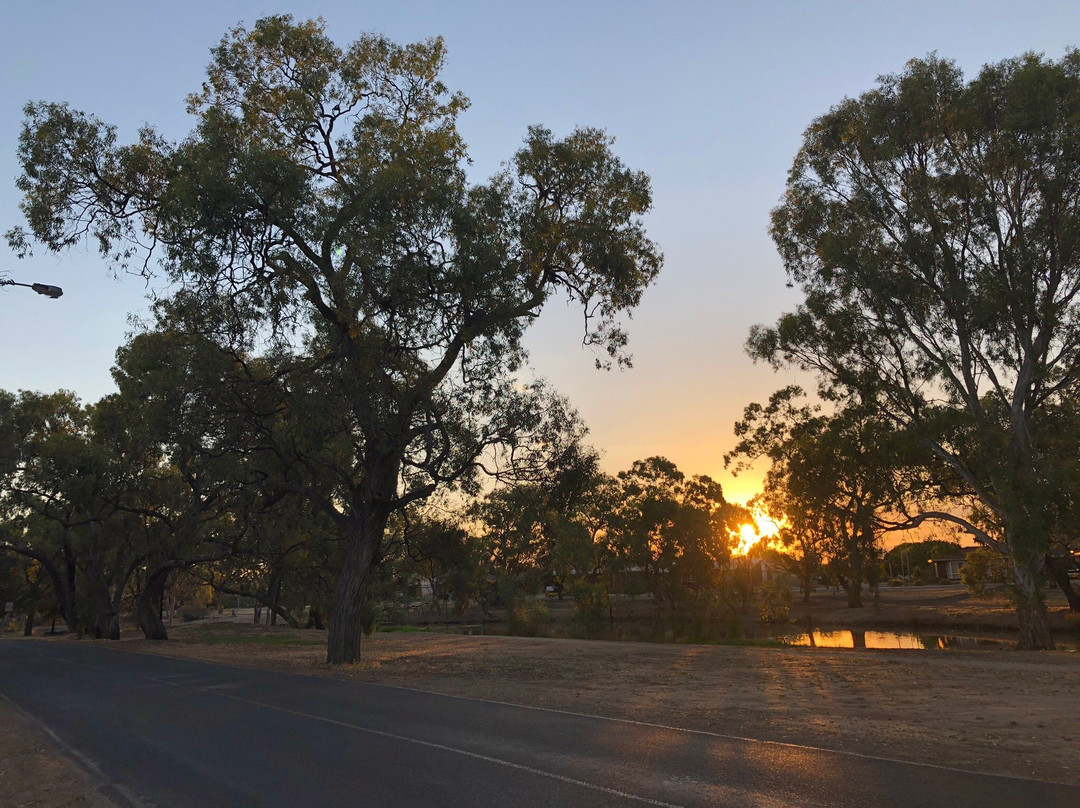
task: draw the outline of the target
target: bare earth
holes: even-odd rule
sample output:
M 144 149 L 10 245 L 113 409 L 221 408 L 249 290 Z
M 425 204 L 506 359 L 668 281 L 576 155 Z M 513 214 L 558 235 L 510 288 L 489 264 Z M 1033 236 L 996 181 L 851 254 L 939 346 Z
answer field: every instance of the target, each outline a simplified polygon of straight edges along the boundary
M 98 793 L 95 779 L 69 759 L 55 742 L 35 721 L 5 699 L 0 698 L 0 804 L 8 808 L 106 808 L 114 804 Z
M 1063 651 L 1036 653 L 977 650 L 923 651 L 665 644 L 424 633 L 378 633 L 364 642 L 360 664 L 330 669 L 325 663 L 325 633 L 217 620 L 173 627 L 170 641 L 156 643 L 131 637 L 108 647 L 266 669 L 376 683 L 541 708 L 563 710 L 950 767 L 1080 785 L 1080 642 L 1057 605 L 1052 616 Z M 10 706 L 0 699 L 0 805 L 66 806 L 97 805 L 92 783 L 61 754 L 26 718 L 9 724 Z M 1006 604 L 970 603 L 955 588 L 936 591 L 887 593 L 878 605 L 850 611 L 827 595 L 816 596 L 811 613 L 826 628 L 836 614 L 850 626 L 959 625 L 1005 628 L 1012 616 Z

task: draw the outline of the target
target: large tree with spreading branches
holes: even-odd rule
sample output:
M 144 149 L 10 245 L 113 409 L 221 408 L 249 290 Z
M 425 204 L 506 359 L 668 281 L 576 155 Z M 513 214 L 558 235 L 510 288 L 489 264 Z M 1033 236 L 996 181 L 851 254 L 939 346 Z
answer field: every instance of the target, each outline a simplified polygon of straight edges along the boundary
M 147 271 L 159 265 L 179 290 L 168 326 L 201 331 L 235 352 L 238 362 L 259 351 L 273 352 L 284 416 L 310 431 L 292 440 L 311 475 L 293 484 L 330 517 L 347 546 L 329 629 L 328 662 L 357 660 L 364 591 L 392 514 L 444 486 L 473 479 L 481 465 L 498 472 L 530 470 L 567 434 L 566 413 L 535 385 L 523 383 L 525 330 L 550 299 L 569 299 L 583 308 L 586 342 L 599 346 L 602 365 L 626 362 L 625 336 L 617 317 L 636 304 L 662 263 L 639 218 L 651 206 L 649 180 L 614 157 L 609 137 L 597 129 L 578 129 L 561 140 L 540 126 L 529 129 L 524 145 L 494 178 L 474 185 L 466 179 L 467 151 L 455 125 L 468 100 L 439 81 L 446 50 L 440 38 L 403 46 L 370 34 L 341 49 L 325 35 L 323 23 L 276 16 L 230 31 L 212 53 L 207 79 L 187 104 L 196 126 L 184 140 L 171 142 L 147 126 L 132 145 L 120 145 L 114 127 L 56 102 L 28 104 L 19 149 L 27 226 L 9 232 L 10 244 L 25 251 L 36 242 L 56 252 L 89 240 L 115 265 Z
M 986 66 L 969 82 L 954 63 L 933 56 L 910 62 L 902 73 L 881 78 L 876 89 L 841 103 L 811 124 L 792 168 L 783 201 L 773 214 L 772 231 L 792 284 L 802 288 L 806 302 L 772 327 L 756 327 L 748 343 L 753 356 L 816 371 L 825 397 L 875 404 L 881 413 L 918 435 L 990 516 L 982 525 L 947 511 L 920 515 L 961 521 L 977 540 L 1009 554 L 1015 572 L 1021 648 L 1053 648 L 1040 586 L 1054 525 L 1058 455 L 1054 448 L 1054 412 L 1080 385 L 1080 52 L 1072 50 L 1057 62 L 1032 54 Z

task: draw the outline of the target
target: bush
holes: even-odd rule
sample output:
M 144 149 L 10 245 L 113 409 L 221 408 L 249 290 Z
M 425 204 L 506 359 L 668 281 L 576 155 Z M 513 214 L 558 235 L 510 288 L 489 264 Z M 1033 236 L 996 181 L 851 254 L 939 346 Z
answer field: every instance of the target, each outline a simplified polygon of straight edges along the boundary
M 759 609 L 762 622 L 769 623 L 782 623 L 788 620 L 791 602 L 791 592 L 785 581 L 780 578 L 775 578 L 761 586 L 759 591 L 760 603 Z
M 591 584 L 584 581 L 573 582 L 569 589 L 569 593 L 574 602 L 571 617 L 572 621 L 586 637 L 593 637 L 601 635 L 606 630 L 610 607 L 610 597 L 606 587 L 602 584 Z
M 546 636 L 551 619 L 550 612 L 545 604 L 536 601 L 516 600 L 507 608 L 507 630 L 510 635 L 530 637 Z
M 991 584 L 999 584 L 1004 585 L 1012 583 L 1012 572 L 1009 560 L 1005 555 L 996 552 L 988 548 L 981 547 L 967 554 L 965 563 L 960 569 L 961 580 L 965 584 L 972 595 L 977 597 L 984 595 Z
M 410 616 L 406 608 L 398 601 L 382 602 L 378 618 L 380 626 L 400 626 L 409 624 Z
M 887 585 L 890 587 L 900 587 L 905 585 L 905 581 L 900 578 L 893 578 L 888 581 Z
M 192 601 L 184 604 L 179 610 L 179 614 L 184 623 L 202 619 L 206 616 L 207 610 L 204 606 L 197 602 Z
M 623 594 L 633 600 L 650 592 L 647 580 L 637 576 L 631 576 L 626 579 L 623 585 Z
M 725 622 L 726 636 L 728 640 L 733 641 L 741 640 L 744 635 L 743 627 L 741 622 L 736 614 L 731 614 Z

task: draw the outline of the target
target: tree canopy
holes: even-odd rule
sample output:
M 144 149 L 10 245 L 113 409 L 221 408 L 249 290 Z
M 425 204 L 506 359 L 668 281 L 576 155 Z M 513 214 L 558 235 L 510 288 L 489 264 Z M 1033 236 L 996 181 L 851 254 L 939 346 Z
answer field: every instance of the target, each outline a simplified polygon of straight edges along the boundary
M 465 171 L 468 155 L 455 123 L 469 102 L 438 79 L 446 54 L 440 37 L 404 46 L 370 34 L 342 49 L 326 36 L 320 21 L 296 22 L 286 14 L 231 30 L 213 52 L 205 83 L 187 101 L 196 127 L 175 144 L 147 126 L 133 145 L 119 145 L 116 130 L 93 116 L 56 103 L 29 103 L 19 147 L 26 227 L 8 232 L 10 245 L 25 252 L 35 241 L 56 252 L 90 240 L 115 266 L 149 272 L 158 265 L 176 285 L 174 296 L 158 306 L 159 329 L 199 333 L 245 364 L 257 353 L 271 357 L 273 369 L 264 379 L 290 429 L 285 447 L 308 477 L 292 484 L 328 515 L 347 544 L 330 623 L 329 662 L 356 660 L 363 593 L 391 514 L 447 485 L 470 482 L 488 457 L 488 468 L 528 472 L 570 427 L 567 409 L 521 378 L 527 358 L 521 339 L 528 325 L 551 298 L 568 299 L 583 308 L 586 342 L 601 349 L 600 365 L 628 363 L 619 315 L 634 306 L 661 266 L 661 255 L 645 234 L 640 216 L 651 206 L 648 177 L 621 165 L 605 132 L 584 127 L 561 139 L 536 125 L 504 170 L 483 184 L 469 184 Z
M 1048 447 L 1049 412 L 1076 389 L 1080 374 L 1080 105 L 1080 53 L 1072 50 L 1057 62 L 1032 54 L 986 66 L 968 82 L 954 63 L 934 56 L 910 62 L 902 73 L 881 78 L 876 89 L 841 103 L 811 124 L 792 168 L 783 200 L 772 216 L 772 231 L 791 281 L 803 290 L 806 302 L 772 327 L 755 327 L 748 343 L 753 356 L 816 371 L 825 397 L 872 402 L 884 415 L 914 430 L 992 516 L 990 531 L 966 524 L 979 540 L 1008 550 L 1016 573 L 1022 647 L 1052 647 L 1038 585 L 1049 542 L 1054 454 Z

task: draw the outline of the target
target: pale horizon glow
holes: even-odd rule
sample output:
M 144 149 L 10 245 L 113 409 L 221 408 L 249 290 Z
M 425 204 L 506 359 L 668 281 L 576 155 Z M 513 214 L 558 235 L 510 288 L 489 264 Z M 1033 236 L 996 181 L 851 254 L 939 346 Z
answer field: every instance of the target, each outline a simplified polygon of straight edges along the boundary
M 808 380 L 751 363 L 742 349 L 751 325 L 772 322 L 799 303 L 766 231 L 806 125 L 843 99 L 872 89 L 877 76 L 902 70 L 906 61 L 933 52 L 956 61 L 969 77 L 982 65 L 1036 50 L 1056 59 L 1080 40 L 1080 5 L 1054 2 L 838 2 L 673 2 L 662 6 L 635 0 L 522 4 L 407 0 L 391 4 L 191 0 L 183 5 L 104 0 L 93 3 L 59 2 L 11 5 L 0 34 L 0 232 L 19 223 L 16 151 L 23 106 L 30 99 L 66 102 L 117 126 L 119 142 L 131 142 L 147 122 L 169 139 L 182 139 L 191 127 L 183 98 L 200 86 L 211 49 L 230 27 L 273 13 L 325 18 L 329 34 L 342 46 L 369 30 L 406 42 L 442 34 L 450 52 L 442 79 L 473 102 L 459 124 L 473 159 L 469 176 L 483 181 L 517 150 L 530 124 L 542 124 L 563 135 L 577 125 L 601 126 L 616 138 L 615 151 L 626 164 L 651 176 L 655 202 L 645 226 L 666 255 L 665 269 L 628 324 L 634 369 L 598 374 L 591 353 L 581 347 L 581 312 L 551 304 L 527 337 L 535 370 L 577 406 L 612 474 L 652 455 L 666 456 L 686 474 L 706 474 L 721 482 L 728 501 L 745 503 L 759 490 L 764 464 L 733 478 L 721 460 L 734 444 L 732 426 L 749 402 L 762 402 L 781 386 Z M 0 260 L 0 272 L 17 281 L 61 285 L 65 296 L 53 301 L 25 289 L 0 288 L 0 389 L 71 390 L 91 402 L 114 390 L 109 371 L 114 354 L 160 281 L 112 277 L 91 244 L 57 257 L 41 252 L 20 263 L 9 250 Z

